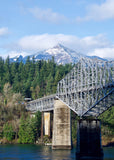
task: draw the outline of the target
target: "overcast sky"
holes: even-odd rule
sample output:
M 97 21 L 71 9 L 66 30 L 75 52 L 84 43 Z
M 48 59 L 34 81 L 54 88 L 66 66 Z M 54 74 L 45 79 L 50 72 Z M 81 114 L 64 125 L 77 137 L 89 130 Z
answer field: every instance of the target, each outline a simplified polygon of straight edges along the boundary
M 0 56 L 4 57 L 4 58 L 8 56 L 13 57 L 17 55 L 27 55 L 38 52 L 38 51 L 47 49 L 51 47 L 51 48 L 59 43 L 69 48 L 82 53 L 83 54 L 101 56 L 99 57 L 106 58 L 104 57 L 114 58 L 114 0 L 0 0 Z

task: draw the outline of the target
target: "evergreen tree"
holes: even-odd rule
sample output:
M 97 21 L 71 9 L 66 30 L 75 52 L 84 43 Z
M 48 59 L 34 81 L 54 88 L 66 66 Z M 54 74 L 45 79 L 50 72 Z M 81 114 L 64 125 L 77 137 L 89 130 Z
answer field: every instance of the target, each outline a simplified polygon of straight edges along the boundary
M 37 133 L 37 137 L 40 137 L 41 135 L 41 112 L 39 111 L 38 110 L 35 114 L 36 127 L 37 131 L 36 129 Z
M 20 122 L 19 131 L 18 136 L 19 134 L 19 143 L 26 143 L 26 125 L 24 117 L 22 115 Z
M 28 77 L 29 81 L 33 81 L 33 80 L 35 73 L 35 61 L 33 56 L 32 61 L 29 69 L 29 73 Z
M 50 74 L 52 73 L 50 73 L 47 80 L 46 92 L 47 94 L 48 95 L 52 93 L 53 83 L 54 79 L 53 81 L 53 76 Z
M 24 117 L 21 118 L 19 130 L 19 143 L 24 143 L 22 144 L 27 143 L 34 143 L 36 139 L 40 136 L 41 128 L 41 113 L 39 112 L 37 112 L 35 118 L 30 118 L 28 115 L 27 119 L 24 119 Z
M 4 77 L 4 81 L 5 83 L 9 82 L 11 85 L 12 81 L 11 72 L 11 68 L 9 56 L 8 56 L 5 62 L 4 67 L 5 72 Z
M 32 119 L 31 120 L 29 116 L 28 116 L 25 122 L 26 126 L 26 129 L 25 134 L 26 132 L 25 139 L 25 143 L 34 143 L 35 141 L 35 134 L 36 130 L 35 132 L 36 126 L 34 124 L 34 118 Z
M 0 56 L 0 92 L 2 92 L 4 81 L 3 82 L 4 74 L 4 62 Z
M 12 82 L 14 82 L 15 74 L 19 72 L 18 71 L 17 64 L 15 63 L 11 63 L 10 67 L 11 65 L 11 72 Z
M 25 79 L 28 79 L 30 69 L 31 65 L 30 57 L 28 55 L 25 66 L 24 67 L 25 71 L 24 74 Z
M 3 137 L 4 137 L 9 141 L 13 140 L 14 136 L 14 133 L 12 125 L 7 122 L 8 123 L 4 124 L 3 129 Z
M 40 87 L 38 85 L 34 88 L 32 87 L 30 88 L 31 94 L 32 99 L 38 99 L 39 97 Z

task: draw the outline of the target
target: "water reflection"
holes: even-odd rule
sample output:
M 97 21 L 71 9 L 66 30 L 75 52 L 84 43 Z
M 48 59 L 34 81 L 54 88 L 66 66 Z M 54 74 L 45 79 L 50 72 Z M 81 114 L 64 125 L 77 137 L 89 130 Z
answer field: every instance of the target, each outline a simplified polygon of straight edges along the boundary
M 42 153 L 41 158 L 48 160 L 68 160 L 75 159 L 75 154 L 72 154 L 75 152 L 72 150 L 53 150 L 50 148 L 52 147 L 46 146 L 42 148 L 43 153 L 42 151 L 41 155 Z
M 53 150 L 52 151 L 51 146 L 47 146 L 31 145 L 0 145 L 0 160 L 76 160 L 76 155 L 75 157 L 76 149 L 77 148 L 73 148 L 72 150 Z M 114 147 L 110 147 L 108 148 L 104 148 L 104 160 L 114 160 Z M 92 160 L 94 159 L 90 159 L 88 160 Z

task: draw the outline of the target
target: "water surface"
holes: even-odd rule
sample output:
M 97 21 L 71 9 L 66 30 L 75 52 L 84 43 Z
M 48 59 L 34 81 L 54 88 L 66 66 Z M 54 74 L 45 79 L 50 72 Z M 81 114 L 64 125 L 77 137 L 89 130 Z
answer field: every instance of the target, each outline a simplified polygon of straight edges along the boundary
M 0 145 L 0 160 L 75 160 L 75 154 L 76 150 L 75 146 L 72 150 L 53 150 L 52 151 L 51 146 L 47 146 L 33 145 L 26 144 L 22 145 L 22 144 L 11 145 L 7 144 L 9 145 Z M 114 160 L 114 147 L 107 147 L 103 148 L 104 152 L 104 160 Z

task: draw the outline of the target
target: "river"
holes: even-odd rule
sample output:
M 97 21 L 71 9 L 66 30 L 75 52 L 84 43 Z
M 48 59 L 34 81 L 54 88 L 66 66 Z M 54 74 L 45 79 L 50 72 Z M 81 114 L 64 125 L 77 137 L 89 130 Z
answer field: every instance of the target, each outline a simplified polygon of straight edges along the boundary
M 9 145 L 9 144 L 7 145 L 0 145 L 0 160 L 75 160 L 75 154 L 76 150 L 75 146 L 72 150 L 53 150 L 52 151 L 51 146 L 47 146 L 33 145 L 28 145 L 30 144 L 24 145 L 19 144 L 13 145 Z M 114 147 L 107 147 L 103 148 L 104 152 L 104 160 L 114 160 Z

